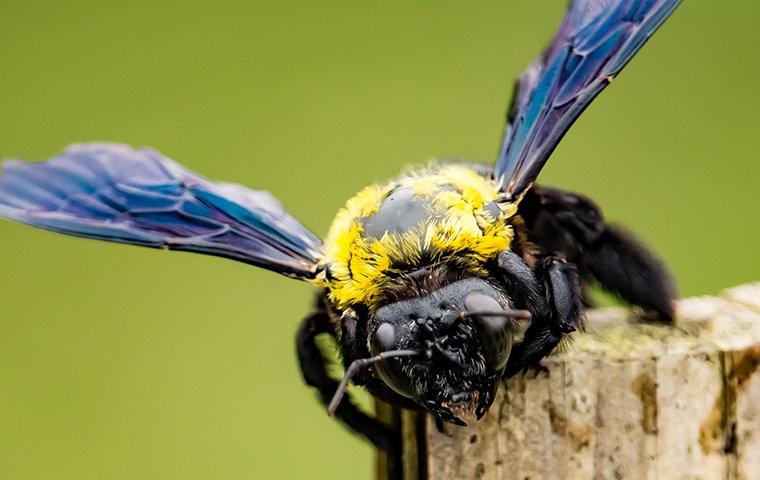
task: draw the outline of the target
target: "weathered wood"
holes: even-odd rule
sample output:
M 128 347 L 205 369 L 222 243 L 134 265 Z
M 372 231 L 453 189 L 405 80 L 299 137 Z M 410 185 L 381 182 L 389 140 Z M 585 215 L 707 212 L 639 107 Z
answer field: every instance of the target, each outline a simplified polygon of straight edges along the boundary
M 379 400 L 375 400 L 375 413 L 377 418 L 389 425 L 398 425 L 400 428 L 400 423 L 398 420 L 399 410 L 394 408 L 388 404 Z M 375 466 L 376 478 L 381 479 L 391 479 L 392 477 L 389 470 L 391 469 L 391 459 L 389 459 L 385 452 L 377 449 L 375 459 Z
M 760 282 L 730 289 L 719 296 L 680 300 L 675 326 L 647 323 L 632 317 L 623 309 L 613 308 L 588 312 L 588 334 L 579 335 L 561 351 L 542 361 L 543 370 L 510 379 L 500 391 L 491 411 L 481 421 L 465 427 L 448 426 L 440 434 L 431 418 L 416 419 L 408 412 L 403 413 L 405 480 L 492 479 L 496 480 L 655 479 L 760 479 Z

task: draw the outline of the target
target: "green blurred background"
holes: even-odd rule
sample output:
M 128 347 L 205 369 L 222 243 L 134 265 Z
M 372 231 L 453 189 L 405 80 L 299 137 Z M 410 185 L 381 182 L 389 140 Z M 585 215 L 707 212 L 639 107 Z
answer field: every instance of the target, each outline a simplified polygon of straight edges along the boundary
M 104 139 L 154 147 L 208 176 L 270 190 L 318 234 L 323 234 L 340 203 L 362 186 L 392 176 L 405 165 L 449 155 L 490 163 L 496 150 L 512 80 L 542 48 L 561 17 L 564 1 L 371 3 L 143 2 L 12 2 L 0 1 L 0 157 L 46 159 L 72 141 Z M 330 420 L 301 380 L 295 363 L 292 336 L 311 303 L 309 287 L 245 265 L 207 257 L 154 251 L 62 237 L 3 222 L 0 236 L 0 478 L 135 479 L 370 478 L 373 452 Z M 608 216 L 633 228 L 669 262 L 685 295 L 705 294 L 759 278 L 758 166 L 760 3 L 687 0 L 608 91 L 588 110 L 556 152 L 540 180 L 587 193 L 603 205 Z

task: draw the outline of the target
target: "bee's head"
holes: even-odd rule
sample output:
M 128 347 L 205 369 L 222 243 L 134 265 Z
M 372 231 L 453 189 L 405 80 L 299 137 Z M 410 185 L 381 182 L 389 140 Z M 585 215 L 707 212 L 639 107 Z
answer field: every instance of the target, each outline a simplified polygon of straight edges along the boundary
M 512 310 L 508 297 L 488 281 L 478 278 L 466 278 L 443 286 L 423 295 L 387 304 L 379 308 L 370 319 L 368 331 L 370 352 L 374 358 L 387 357 L 374 363 L 375 374 L 396 392 L 413 400 L 441 419 L 456 424 L 465 424 L 460 417 L 473 412 L 479 418 L 486 413 L 491 404 L 511 351 L 516 318 L 529 318 L 529 312 Z

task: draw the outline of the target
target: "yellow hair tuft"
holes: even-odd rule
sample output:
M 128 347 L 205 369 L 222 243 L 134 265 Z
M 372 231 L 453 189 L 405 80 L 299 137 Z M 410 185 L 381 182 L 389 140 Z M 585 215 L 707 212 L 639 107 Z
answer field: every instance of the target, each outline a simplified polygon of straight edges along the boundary
M 335 218 L 325 241 L 324 267 L 329 270 L 314 282 L 328 289 L 331 300 L 341 309 L 359 302 L 373 308 L 384 287 L 399 266 L 406 269 L 425 266 L 420 264 L 423 258 L 435 262 L 455 257 L 474 272 L 482 273 L 482 264 L 510 247 L 514 233 L 508 221 L 516 212 L 516 204 L 495 204 L 500 195 L 496 183 L 464 165 L 444 165 L 413 171 L 387 185 L 366 187 L 349 200 Z M 385 199 L 395 190 L 409 186 L 414 196 L 422 200 L 430 212 L 430 217 L 400 233 L 387 232 L 378 239 L 364 234 L 363 221 L 377 212 Z

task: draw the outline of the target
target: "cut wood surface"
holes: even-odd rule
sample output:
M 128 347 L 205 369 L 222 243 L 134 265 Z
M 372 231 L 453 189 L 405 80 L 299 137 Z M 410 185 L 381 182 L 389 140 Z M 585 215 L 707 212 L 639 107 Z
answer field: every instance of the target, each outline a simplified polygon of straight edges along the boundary
M 500 480 L 631 479 L 727 479 L 760 480 L 760 282 L 730 289 L 717 296 L 679 300 L 675 325 L 654 324 L 634 317 L 626 309 L 608 308 L 588 312 L 588 333 L 578 334 L 564 349 L 543 360 L 541 370 L 514 377 L 502 388 L 489 413 L 482 420 L 463 427 L 447 425 L 441 434 L 430 417 L 414 419 L 416 414 L 404 411 L 401 423 L 404 430 L 404 476 L 406 480 L 496 479 Z

